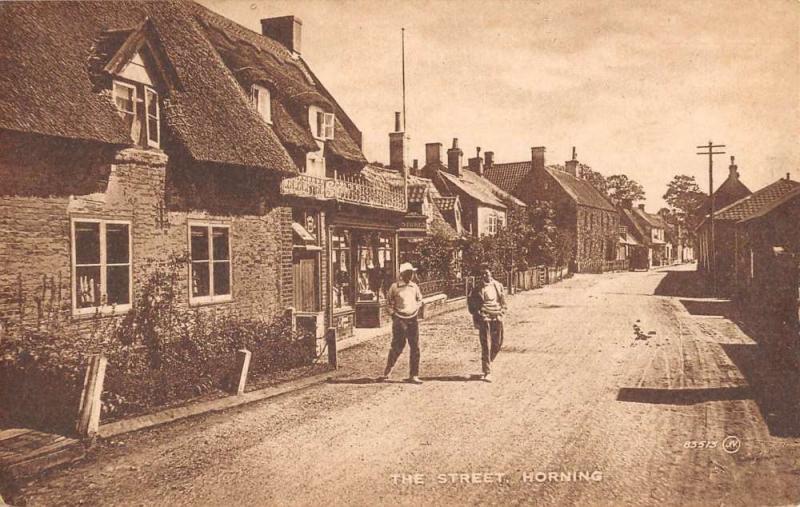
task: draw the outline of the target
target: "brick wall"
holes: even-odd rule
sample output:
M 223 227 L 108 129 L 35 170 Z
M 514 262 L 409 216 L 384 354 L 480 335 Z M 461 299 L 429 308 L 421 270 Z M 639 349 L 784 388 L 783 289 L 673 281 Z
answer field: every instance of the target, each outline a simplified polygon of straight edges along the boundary
M 270 319 L 291 304 L 291 212 L 289 208 L 270 205 L 269 182 L 261 176 L 247 173 L 245 169 L 196 167 L 179 157 L 173 160 L 160 151 L 127 149 L 114 153 L 95 145 L 72 145 L 68 143 L 4 136 L 0 144 L 0 180 L 9 182 L 0 193 L 0 323 L 21 320 L 34 325 L 52 313 L 56 314 L 69 329 L 85 332 L 89 319 L 72 316 L 72 299 L 70 220 L 79 217 L 129 220 L 131 224 L 133 286 L 133 302 L 147 273 L 172 257 L 188 254 L 188 224 L 190 220 L 219 222 L 230 226 L 232 270 L 232 301 L 204 306 L 204 310 L 235 313 L 243 317 Z M 182 306 L 188 307 L 189 271 L 187 266 L 178 273 Z

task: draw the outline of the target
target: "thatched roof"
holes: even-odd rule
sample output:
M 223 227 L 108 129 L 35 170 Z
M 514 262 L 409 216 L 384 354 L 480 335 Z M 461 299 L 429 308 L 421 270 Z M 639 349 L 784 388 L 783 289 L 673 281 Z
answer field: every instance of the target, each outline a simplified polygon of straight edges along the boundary
M 176 0 L 111 2 L 86 0 L 61 2 L 3 2 L 0 9 L 0 129 L 121 145 L 131 144 L 129 130 L 119 116 L 104 84 L 103 67 L 127 39 L 145 28 L 148 41 L 159 52 L 158 59 L 169 76 L 164 81 L 162 117 L 171 136 L 194 160 L 260 168 L 292 174 L 297 170 L 287 151 L 288 147 L 309 151 L 318 149 L 310 133 L 305 107 L 312 103 L 336 114 L 335 139 L 327 143 L 330 154 L 359 163 L 366 163 L 359 145 L 361 134 L 303 62 L 278 43 L 249 30 L 194 3 Z M 250 105 L 249 84 L 260 82 L 277 91 L 273 103 L 273 126 L 266 124 Z

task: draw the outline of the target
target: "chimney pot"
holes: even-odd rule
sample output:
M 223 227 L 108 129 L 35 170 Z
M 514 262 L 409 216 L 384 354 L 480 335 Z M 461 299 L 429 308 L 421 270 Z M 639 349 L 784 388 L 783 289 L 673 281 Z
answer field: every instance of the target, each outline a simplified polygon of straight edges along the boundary
M 395 127 L 394 132 L 401 132 L 401 113 L 399 112 L 395 112 Z
M 735 156 L 731 156 L 731 162 L 729 168 L 729 178 L 735 180 L 739 178 L 738 167 L 736 163 L 735 165 Z
M 290 51 L 300 54 L 301 50 L 302 20 L 294 15 L 261 19 L 262 35 L 270 38 L 280 43 Z
M 452 145 L 452 149 L 456 149 L 459 147 L 458 144 L 458 138 L 453 138 Z

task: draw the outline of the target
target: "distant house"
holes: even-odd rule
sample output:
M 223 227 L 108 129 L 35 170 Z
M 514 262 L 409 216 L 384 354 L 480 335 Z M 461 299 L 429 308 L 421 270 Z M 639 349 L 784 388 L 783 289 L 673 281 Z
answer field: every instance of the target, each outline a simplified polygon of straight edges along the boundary
M 549 201 L 554 204 L 557 226 L 572 233 L 575 240 L 575 255 L 573 268 L 579 271 L 601 271 L 606 262 L 617 260 L 620 225 L 619 216 L 611 202 L 577 173 L 578 163 L 576 157 L 566 162 L 564 169 L 545 165 L 545 147 L 533 147 L 531 161 L 508 163 L 491 163 L 484 169 L 485 177 L 502 189 L 529 204 L 539 201 Z
M 650 268 L 652 264 L 652 250 L 650 242 L 650 234 L 645 226 L 633 211 L 631 201 L 627 200 L 618 208 L 620 219 L 620 238 L 619 242 L 623 249 L 623 258 L 628 260 L 630 269 L 635 270 L 646 270 Z
M 524 207 L 525 203 L 498 187 L 485 177 L 483 160 L 479 155 L 469 161 L 469 166 L 463 167 L 463 152 L 458 146 L 458 140 L 453 138 L 453 145 L 447 152 L 448 160 L 446 166 L 442 162 L 441 151 L 442 143 L 426 143 L 426 162 L 421 171 L 422 176 L 430 179 L 442 198 L 457 198 L 460 206 L 460 225 L 467 234 L 477 237 L 496 234 L 507 222 L 507 213 L 510 206 L 519 206 Z M 449 213 L 450 204 L 440 201 Z M 490 152 L 486 153 L 491 158 Z
M 738 167 L 735 163 L 735 157 L 731 155 L 731 162 L 729 166 L 729 174 L 725 181 L 713 192 L 715 210 L 719 210 L 738 200 L 743 198 L 752 193 L 747 186 L 741 182 Z M 704 219 L 710 212 L 711 201 L 710 197 L 706 197 L 703 201 L 692 214 L 699 220 Z
M 699 256 L 698 269 L 705 272 L 712 272 L 715 276 L 719 287 L 723 292 L 728 292 L 732 289 L 736 274 L 735 254 L 736 250 L 736 222 L 745 221 L 756 215 L 797 188 L 800 183 L 789 179 L 788 173 L 786 178 L 782 178 L 765 187 L 734 202 L 716 211 L 713 218 L 714 222 L 714 238 L 713 249 L 711 249 L 711 220 L 709 216 L 700 223 L 697 229 L 697 239 L 699 247 Z

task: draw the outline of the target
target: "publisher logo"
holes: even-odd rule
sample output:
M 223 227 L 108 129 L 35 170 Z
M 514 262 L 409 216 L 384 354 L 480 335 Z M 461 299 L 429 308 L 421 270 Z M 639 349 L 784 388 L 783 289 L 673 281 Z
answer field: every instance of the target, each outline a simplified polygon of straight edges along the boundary
M 725 438 L 722 443 L 722 448 L 726 453 L 733 454 L 737 453 L 740 449 L 741 443 L 738 437 L 730 435 Z

